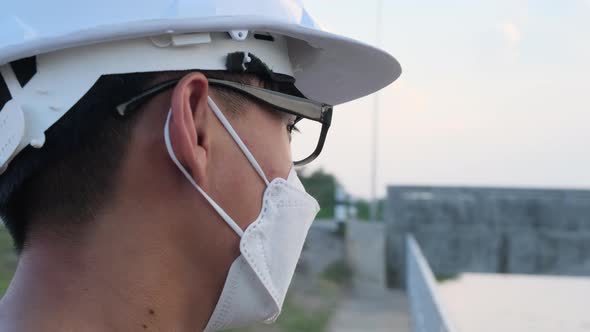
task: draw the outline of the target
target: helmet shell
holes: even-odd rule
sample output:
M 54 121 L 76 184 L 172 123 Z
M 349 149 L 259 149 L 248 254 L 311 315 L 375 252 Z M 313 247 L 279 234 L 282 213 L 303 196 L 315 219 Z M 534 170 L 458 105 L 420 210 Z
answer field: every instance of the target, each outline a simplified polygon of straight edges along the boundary
M 5 0 L 0 15 L 0 65 L 22 58 L 75 47 L 104 42 L 167 34 L 202 32 L 229 32 L 235 30 L 259 31 L 280 34 L 304 43 L 306 47 L 299 47 L 297 42 L 290 43 L 289 52 L 298 58 L 294 71 L 297 88 L 310 99 L 334 105 L 360 98 L 388 85 L 400 76 L 401 68 L 398 62 L 388 53 L 363 43 L 325 31 L 307 12 L 300 0 L 171 0 L 103 0 L 99 1 L 59 0 L 48 1 L 26 0 Z M 316 51 L 310 52 L 309 45 Z

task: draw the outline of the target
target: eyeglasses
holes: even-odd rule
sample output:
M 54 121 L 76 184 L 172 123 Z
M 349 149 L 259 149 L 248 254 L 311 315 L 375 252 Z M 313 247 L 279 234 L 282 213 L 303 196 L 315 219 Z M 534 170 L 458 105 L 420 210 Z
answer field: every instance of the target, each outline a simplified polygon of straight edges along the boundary
M 332 118 L 333 106 L 316 102 L 306 99 L 270 90 L 234 82 L 214 79 L 208 79 L 210 85 L 229 89 L 263 103 L 278 111 L 297 116 L 295 122 L 297 127 L 294 131 L 292 141 L 291 147 L 296 166 L 303 166 L 309 164 L 318 157 L 323 149 Z M 148 89 L 139 95 L 116 107 L 118 113 L 122 116 L 134 111 L 154 96 L 176 86 L 180 79 L 176 79 L 161 83 Z M 303 123 L 303 119 L 311 120 Z

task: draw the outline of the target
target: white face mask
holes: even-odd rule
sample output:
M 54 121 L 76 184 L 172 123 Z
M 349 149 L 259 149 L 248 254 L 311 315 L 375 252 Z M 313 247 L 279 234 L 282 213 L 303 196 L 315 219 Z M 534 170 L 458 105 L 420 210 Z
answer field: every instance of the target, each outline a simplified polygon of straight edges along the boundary
M 234 220 L 199 187 L 176 157 L 171 145 L 169 131 L 170 113 L 165 126 L 165 142 L 171 158 L 187 179 L 204 197 L 232 229 L 241 237 L 240 246 L 241 255 L 232 264 L 219 300 L 204 332 L 210 332 L 241 327 L 257 322 L 273 323 L 279 315 L 305 241 L 309 228 L 319 210 L 319 206 L 316 200 L 306 192 L 293 167 L 287 179 L 276 178 L 270 183 L 259 165 L 213 100 L 208 98 L 209 105 L 215 114 L 238 145 L 267 186 L 263 196 L 262 210 L 258 218 L 244 232 Z

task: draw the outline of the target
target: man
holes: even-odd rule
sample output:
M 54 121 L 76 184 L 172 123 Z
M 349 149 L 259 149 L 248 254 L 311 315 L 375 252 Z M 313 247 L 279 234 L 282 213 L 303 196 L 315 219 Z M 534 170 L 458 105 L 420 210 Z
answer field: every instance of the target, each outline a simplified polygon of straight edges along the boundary
M 333 105 L 365 96 L 393 82 L 401 73 L 398 63 L 385 52 L 321 30 L 298 1 L 181 0 L 73 2 L 64 0 L 47 3 L 10 0 L 0 15 L 0 74 L 0 212 L 20 254 L 16 274 L 0 305 L 0 331 L 214 331 L 243 326 L 256 322 L 272 322 L 278 317 L 309 227 L 319 208 L 298 180 L 293 167 L 311 162 L 321 152 L 331 121 Z M 317 122 L 322 131 L 303 159 L 293 161 L 291 147 L 298 124 Z

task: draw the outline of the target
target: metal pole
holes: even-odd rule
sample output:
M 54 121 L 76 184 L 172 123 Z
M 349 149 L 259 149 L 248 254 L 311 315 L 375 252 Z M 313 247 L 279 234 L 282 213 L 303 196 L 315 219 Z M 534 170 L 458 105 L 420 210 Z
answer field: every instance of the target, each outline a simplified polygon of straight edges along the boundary
M 370 220 L 375 222 L 377 219 L 378 206 L 377 197 L 377 178 L 378 150 L 379 128 L 379 112 L 380 102 L 379 93 L 375 93 L 374 98 L 373 127 L 373 134 L 372 138 L 373 142 L 372 157 L 371 191 Z M 382 43 L 383 5 L 383 0 L 377 0 L 376 25 L 376 46 L 380 47 Z

